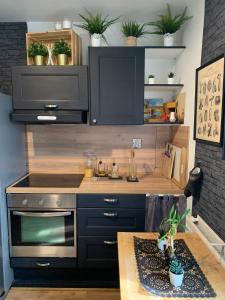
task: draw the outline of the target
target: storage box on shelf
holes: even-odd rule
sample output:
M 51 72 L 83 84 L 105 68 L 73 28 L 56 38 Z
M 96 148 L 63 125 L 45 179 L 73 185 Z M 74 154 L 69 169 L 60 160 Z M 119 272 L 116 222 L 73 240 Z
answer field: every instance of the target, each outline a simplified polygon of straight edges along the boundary
M 68 43 L 71 48 L 71 57 L 68 58 L 68 65 L 81 65 L 82 63 L 81 55 L 82 53 L 82 42 L 80 37 L 72 30 L 62 30 L 58 31 L 55 31 L 39 33 L 27 33 L 26 36 L 26 44 L 27 50 L 28 50 L 31 44 L 35 42 L 40 42 L 44 44 L 46 46 L 51 49 L 53 45 L 56 41 L 63 40 L 64 40 Z M 27 65 L 33 65 L 33 58 L 27 55 Z M 54 66 L 55 65 L 57 65 L 56 57 L 52 56 Z

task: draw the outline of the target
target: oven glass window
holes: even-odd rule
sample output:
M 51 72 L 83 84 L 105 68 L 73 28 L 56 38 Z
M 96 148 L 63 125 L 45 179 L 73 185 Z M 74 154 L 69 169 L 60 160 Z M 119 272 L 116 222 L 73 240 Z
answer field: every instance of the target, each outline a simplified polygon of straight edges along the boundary
M 36 218 L 22 216 L 21 219 L 21 242 L 24 243 L 38 243 L 55 244 L 59 244 L 63 243 L 64 244 L 66 239 L 65 234 L 64 218 L 60 217 L 48 218 L 42 218 L 34 217 Z
M 75 232 L 75 222 L 74 211 L 65 212 L 65 211 L 50 212 L 34 211 L 10 211 L 11 227 L 11 236 L 12 246 L 74 246 L 75 242 L 74 240 Z

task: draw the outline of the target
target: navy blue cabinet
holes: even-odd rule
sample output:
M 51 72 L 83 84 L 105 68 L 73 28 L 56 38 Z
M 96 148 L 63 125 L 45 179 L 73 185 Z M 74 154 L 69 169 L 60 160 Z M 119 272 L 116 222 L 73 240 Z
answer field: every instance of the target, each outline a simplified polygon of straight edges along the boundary
M 90 86 L 90 124 L 95 125 L 124 125 L 128 124 L 132 125 L 139 124 L 143 124 L 144 120 L 144 56 L 145 56 L 143 47 L 90 47 L 89 50 Z
M 145 203 L 146 197 L 145 195 L 113 194 L 82 194 L 77 196 L 77 219 L 78 241 L 78 266 L 81 268 L 117 268 L 118 264 L 117 259 L 117 232 L 124 232 L 128 231 L 133 232 L 139 232 L 144 231 L 145 223 Z

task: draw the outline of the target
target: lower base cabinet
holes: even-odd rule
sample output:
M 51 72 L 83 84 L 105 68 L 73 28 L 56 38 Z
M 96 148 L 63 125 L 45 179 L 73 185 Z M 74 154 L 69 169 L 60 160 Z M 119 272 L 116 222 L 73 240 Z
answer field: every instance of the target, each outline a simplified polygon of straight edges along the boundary
M 83 194 L 78 196 L 77 206 L 78 250 L 78 268 L 114 269 L 118 268 L 117 232 L 142 232 L 145 228 L 145 205 L 146 197 L 145 195 L 113 194 Z
M 78 238 L 79 254 L 78 267 L 83 268 L 112 268 L 117 267 L 117 257 L 118 259 L 117 250 L 117 239 L 110 236 L 105 236 L 103 237 L 99 236 L 95 236 L 87 237 L 89 236 L 82 237 L 82 236 Z

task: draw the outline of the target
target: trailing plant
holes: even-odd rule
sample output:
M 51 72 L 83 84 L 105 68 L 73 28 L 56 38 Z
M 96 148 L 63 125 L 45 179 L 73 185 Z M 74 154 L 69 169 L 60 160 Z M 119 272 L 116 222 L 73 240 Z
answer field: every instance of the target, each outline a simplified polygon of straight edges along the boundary
M 141 25 L 142 24 L 139 24 L 135 21 L 127 21 L 129 22 L 124 22 L 122 25 L 122 33 L 127 37 L 131 36 L 134 37 L 138 38 L 144 35 L 149 34 L 149 32 L 145 30 L 146 25 L 145 23 Z
M 161 15 L 159 15 L 159 20 L 151 22 L 148 22 L 147 24 L 154 27 L 155 29 L 156 30 L 150 33 L 152 34 L 156 34 L 163 35 L 167 33 L 173 34 L 174 33 L 180 29 L 183 24 L 187 21 L 193 17 L 191 16 L 187 16 L 187 7 L 185 7 L 184 11 L 180 14 L 173 16 L 171 10 L 170 6 L 171 5 L 167 4 L 167 10 L 165 14 Z
M 147 77 L 150 78 L 154 78 L 156 77 L 152 74 L 151 74 Z
M 172 72 L 171 72 L 168 74 L 168 78 L 173 78 L 175 74 Z
M 32 43 L 28 50 L 28 56 L 30 57 L 34 57 L 39 55 L 42 56 L 46 57 L 48 54 L 48 50 L 46 46 L 41 43 L 35 42 L 37 43 Z
M 96 34 L 100 34 L 107 44 L 107 41 L 103 33 L 105 32 L 107 28 L 108 28 L 117 21 L 120 17 L 119 17 L 112 19 L 108 19 L 108 16 L 104 17 L 99 13 L 98 13 L 95 15 L 90 12 L 91 11 L 86 10 L 87 16 L 80 14 L 79 15 L 82 19 L 84 22 L 81 24 L 75 25 L 78 27 L 84 29 L 89 32 L 90 35 Z
M 180 275 L 184 273 L 184 271 L 181 261 L 180 262 L 177 258 L 173 258 L 170 262 L 170 270 L 173 274 Z
M 53 46 L 52 53 L 56 56 L 60 54 L 64 54 L 68 56 L 71 56 L 71 49 L 68 44 L 65 40 L 59 40 L 61 41 L 56 41 Z

